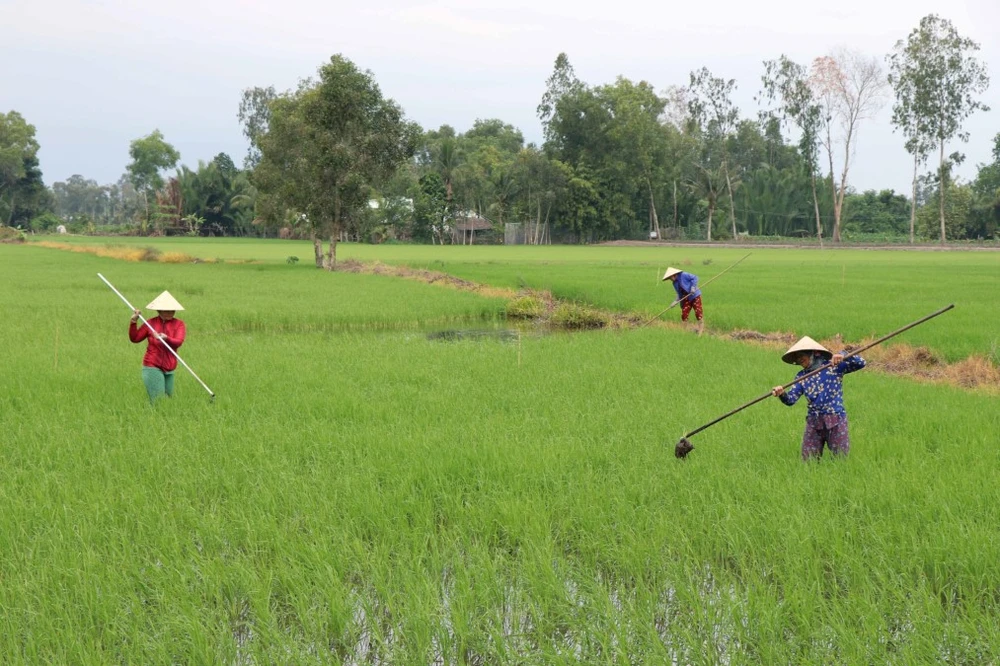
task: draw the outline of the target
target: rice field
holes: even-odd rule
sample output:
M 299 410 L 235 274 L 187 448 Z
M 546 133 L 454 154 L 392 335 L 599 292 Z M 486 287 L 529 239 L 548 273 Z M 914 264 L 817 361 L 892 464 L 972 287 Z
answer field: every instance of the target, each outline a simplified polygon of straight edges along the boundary
M 660 329 L 429 340 L 430 330 L 503 327 L 504 300 L 377 275 L 331 274 L 284 262 L 288 245 L 222 242 L 204 257 L 262 260 L 257 264 L 136 263 L 34 247 L 0 246 L 0 337 L 5 343 L 0 379 L 0 648 L 4 663 L 435 664 L 839 664 L 1000 664 L 1000 491 L 998 484 L 1000 405 L 996 396 L 861 371 L 844 380 L 853 443 L 850 458 L 803 465 L 798 455 L 804 409 L 768 400 L 694 437 L 695 450 L 683 464 L 671 455 L 679 436 L 795 375 L 772 351 L 707 336 Z M 845 337 L 885 331 L 955 300 L 956 310 L 909 334 L 946 355 L 984 353 L 997 334 L 996 255 L 835 252 L 827 266 L 802 253 L 771 250 L 704 296 L 715 325 L 778 330 L 844 329 Z M 665 249 L 648 258 L 632 248 L 526 248 L 503 262 L 500 248 L 343 247 L 344 255 L 431 267 L 505 287 L 528 283 L 609 308 L 663 309 L 666 286 L 653 282 L 660 264 L 686 258 L 707 277 L 745 252 Z M 184 304 L 189 338 L 180 352 L 218 396 L 214 403 L 192 378 L 178 371 L 176 397 L 149 407 L 138 373 L 143 347 L 126 341 L 127 308 L 95 277 L 100 271 L 139 306 L 167 288 Z M 852 309 L 851 280 L 885 284 L 893 296 Z M 916 279 L 927 266 L 962 283 L 966 301 L 949 297 L 949 281 Z M 824 301 L 830 274 L 844 270 L 846 285 Z M 168 250 L 200 256 L 198 248 L 186 245 Z M 904 298 L 904 284 L 922 288 Z
M 1000 362 L 1000 251 L 927 251 L 671 247 L 499 246 L 338 245 L 338 257 L 371 260 L 441 271 L 465 279 L 501 287 L 547 289 L 557 297 L 613 310 L 645 313 L 651 317 L 665 308 L 676 297 L 670 285 L 659 280 L 668 265 L 697 274 L 704 283 L 750 252 L 751 256 L 705 289 L 704 298 L 707 324 L 714 329 L 793 333 L 826 339 L 839 335 L 850 342 L 877 337 L 953 302 L 948 326 L 925 326 L 906 334 L 905 343 L 926 346 L 949 363 L 975 355 Z M 274 240 L 165 238 L 161 239 L 113 239 L 111 245 L 152 245 L 167 253 L 179 253 L 210 259 L 284 263 L 289 255 L 301 258 L 301 269 L 311 269 L 312 246 L 307 242 Z M 70 238 L 69 243 L 101 244 L 94 238 Z M 664 318 L 678 319 L 677 309 Z

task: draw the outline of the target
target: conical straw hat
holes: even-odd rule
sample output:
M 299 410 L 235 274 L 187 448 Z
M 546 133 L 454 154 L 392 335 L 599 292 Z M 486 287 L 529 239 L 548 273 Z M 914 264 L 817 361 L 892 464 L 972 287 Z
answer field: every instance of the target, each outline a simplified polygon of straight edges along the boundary
M 181 311 L 185 309 L 168 291 L 164 291 L 145 307 L 149 309 L 160 311 Z
M 671 276 L 682 273 L 682 271 L 678 269 L 672 267 L 668 267 L 662 279 L 663 281 L 668 280 Z
M 799 352 L 808 351 L 820 352 L 828 361 L 834 354 L 810 337 L 806 336 L 797 341 L 782 357 L 782 360 L 787 363 L 795 365 L 795 358 Z

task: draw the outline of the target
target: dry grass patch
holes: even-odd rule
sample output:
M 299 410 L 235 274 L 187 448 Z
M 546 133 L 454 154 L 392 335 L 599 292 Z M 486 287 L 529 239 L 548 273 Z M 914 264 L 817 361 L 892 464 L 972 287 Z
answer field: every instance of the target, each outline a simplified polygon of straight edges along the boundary
M 946 384 L 993 393 L 1000 393 L 1000 369 L 989 358 L 982 356 L 972 356 L 957 362 L 949 364 L 925 346 L 915 346 L 904 343 L 893 343 L 883 346 L 875 346 L 862 353 L 870 369 L 883 373 L 913 378 L 923 381 Z M 741 329 L 720 335 L 723 337 L 753 344 L 782 352 L 800 338 L 795 333 L 779 332 L 760 333 L 756 331 Z M 854 350 L 872 342 L 876 339 L 870 338 L 854 343 L 846 343 L 839 335 L 818 341 L 830 350 Z
M 158 249 L 151 247 L 137 247 L 104 245 L 106 246 L 78 245 L 48 241 L 38 241 L 30 244 L 36 246 L 78 253 L 93 254 L 97 256 L 132 262 L 185 263 L 194 263 L 201 261 L 192 256 L 177 252 L 161 253 Z

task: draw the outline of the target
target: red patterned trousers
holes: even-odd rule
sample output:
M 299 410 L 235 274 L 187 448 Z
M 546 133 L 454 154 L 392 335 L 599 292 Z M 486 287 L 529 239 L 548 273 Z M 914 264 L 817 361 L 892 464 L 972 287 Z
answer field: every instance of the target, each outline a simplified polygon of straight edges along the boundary
M 703 309 L 701 296 L 697 296 L 693 301 L 689 298 L 684 299 L 681 304 L 682 311 L 681 316 L 682 321 L 687 321 L 692 308 L 694 309 L 696 318 L 699 321 L 703 320 Z

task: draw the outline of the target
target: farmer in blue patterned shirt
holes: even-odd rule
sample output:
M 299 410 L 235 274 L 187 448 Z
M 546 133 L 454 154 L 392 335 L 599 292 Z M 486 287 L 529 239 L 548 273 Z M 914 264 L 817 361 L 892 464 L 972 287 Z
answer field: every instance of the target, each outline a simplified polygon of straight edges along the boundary
M 664 281 L 669 280 L 673 283 L 677 296 L 677 300 L 681 300 L 681 320 L 687 323 L 690 312 L 694 309 L 697 322 L 699 336 L 703 333 L 704 326 L 701 293 L 697 286 L 698 276 L 669 266 L 662 279 Z
M 802 460 L 821 457 L 825 443 L 834 455 L 847 455 L 849 451 L 848 419 L 843 405 L 842 384 L 844 375 L 864 368 L 866 363 L 859 355 L 846 359 L 844 351 L 834 354 L 806 335 L 801 339 L 781 357 L 788 364 L 799 365 L 803 368 L 795 377 L 800 377 L 829 363 L 828 367 L 810 378 L 785 390 L 780 386 L 774 387 L 771 393 L 789 407 L 805 394 L 808 402 L 806 426 L 802 442 Z

